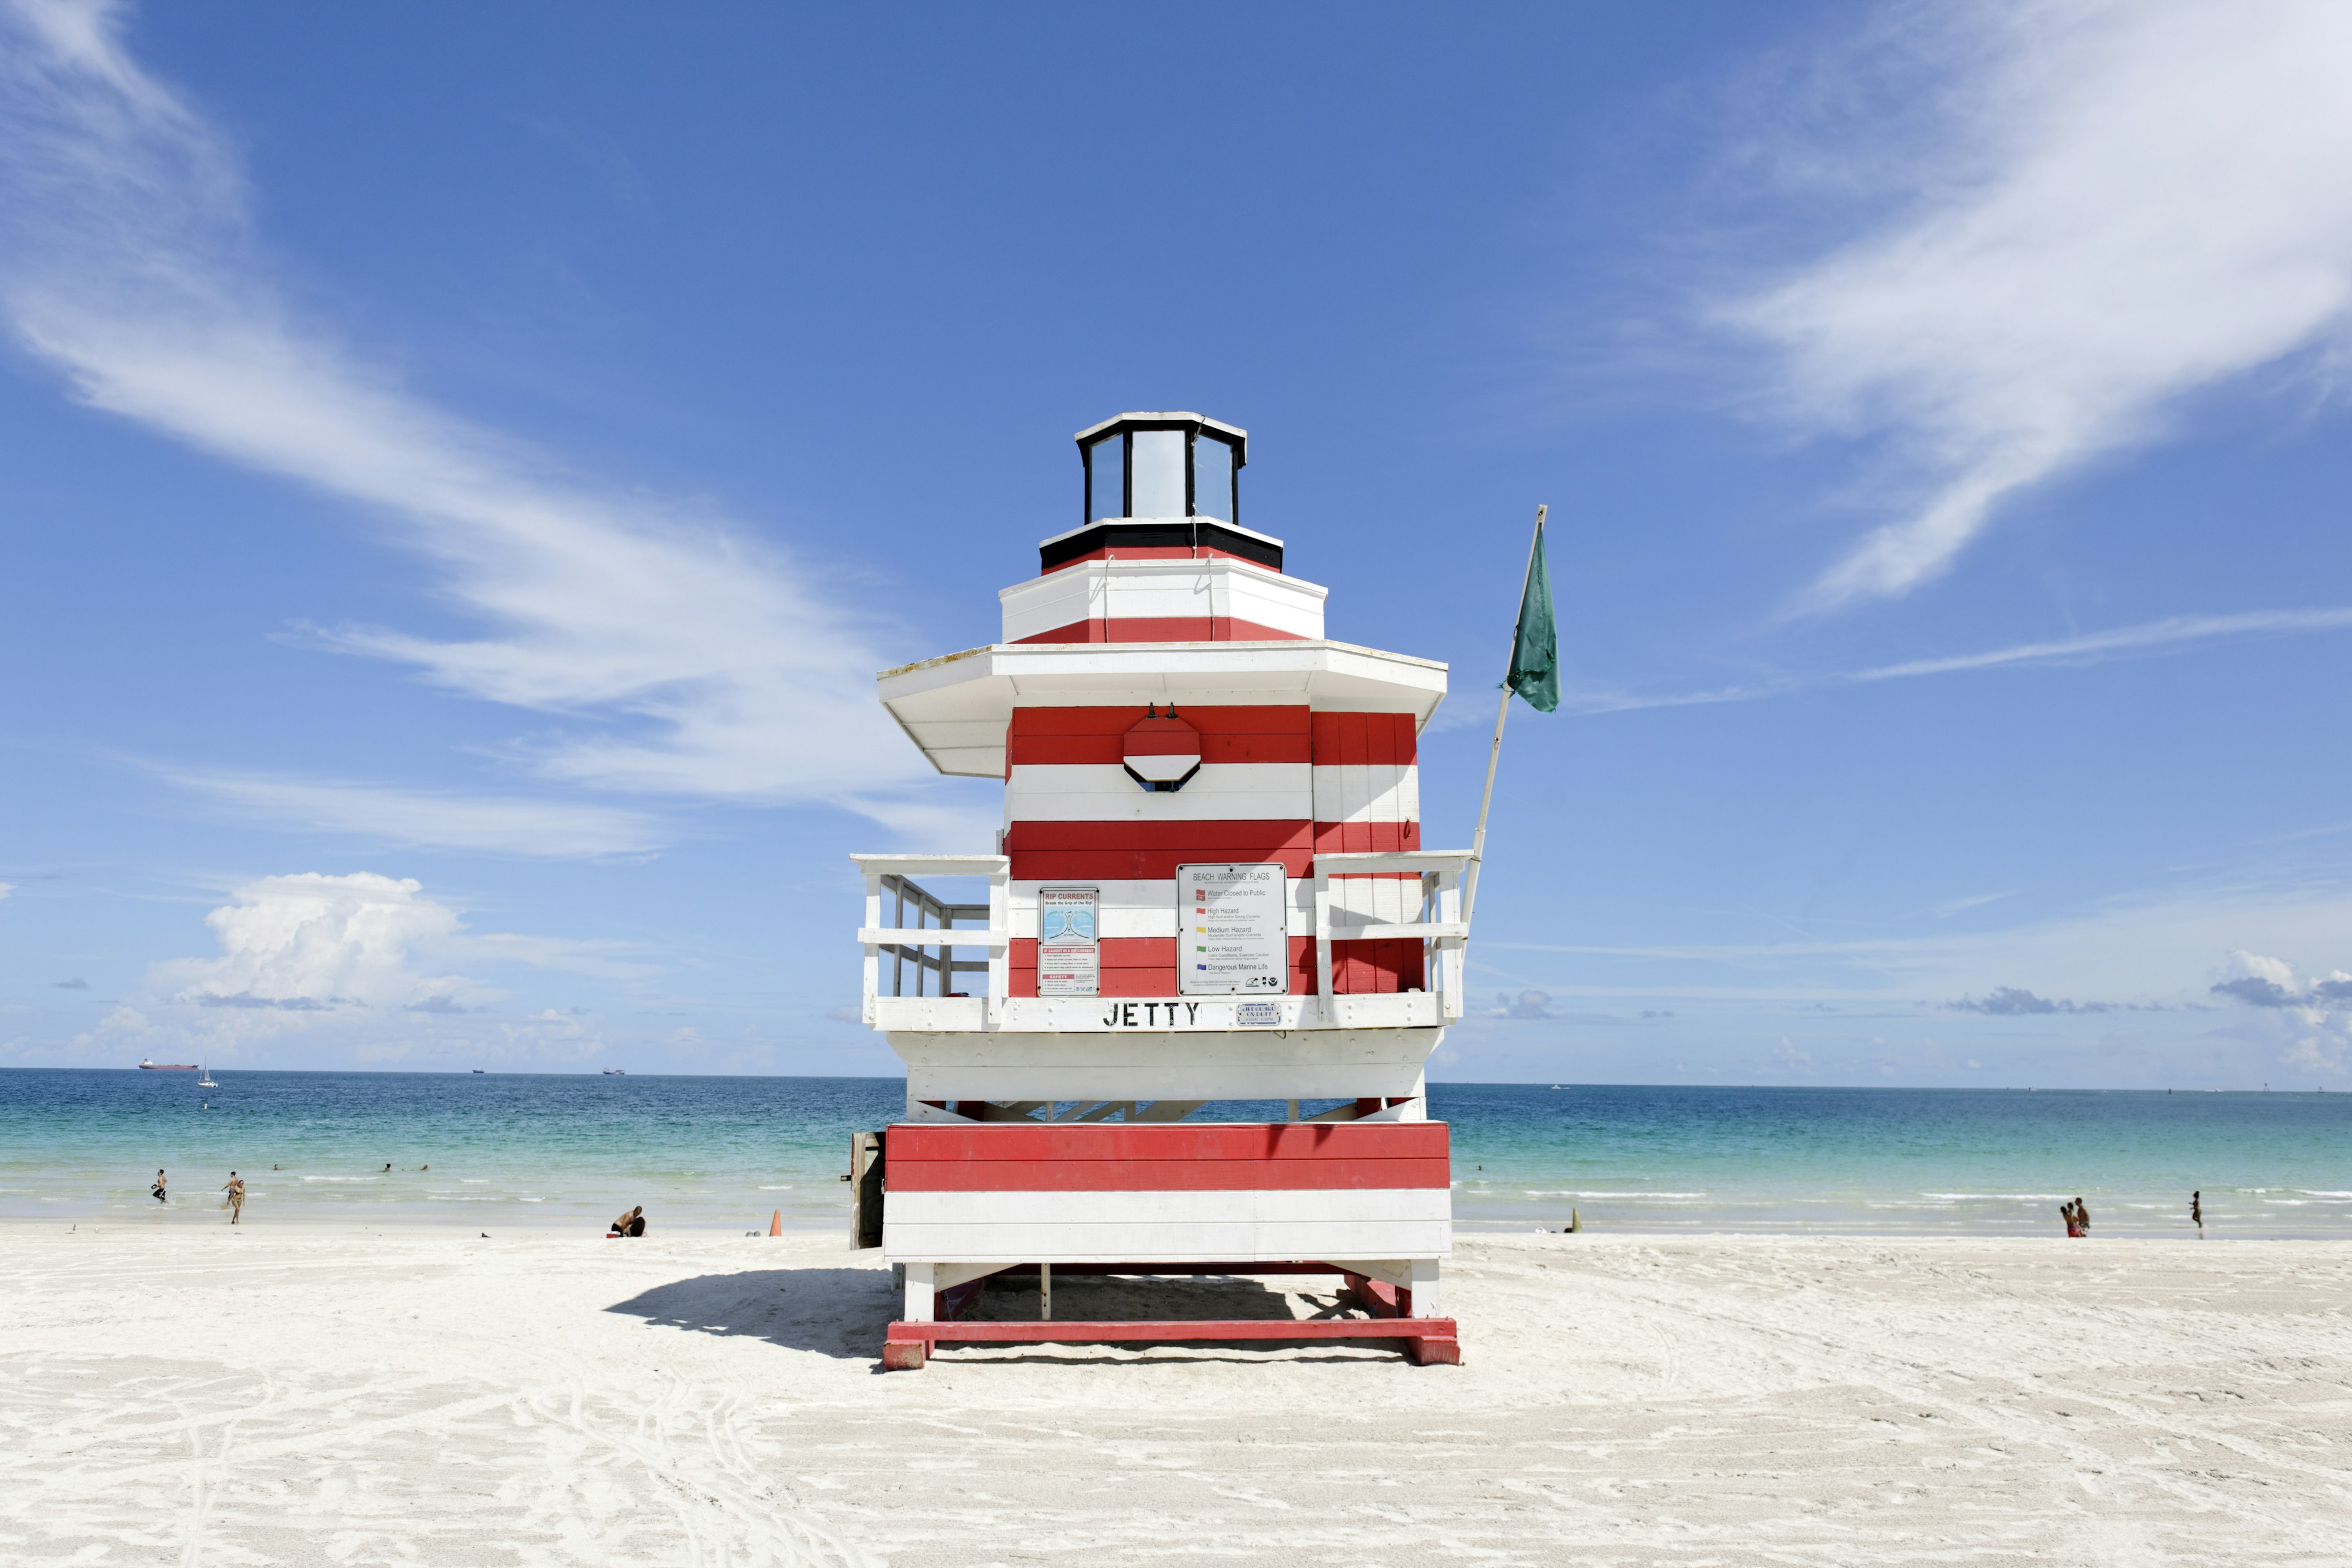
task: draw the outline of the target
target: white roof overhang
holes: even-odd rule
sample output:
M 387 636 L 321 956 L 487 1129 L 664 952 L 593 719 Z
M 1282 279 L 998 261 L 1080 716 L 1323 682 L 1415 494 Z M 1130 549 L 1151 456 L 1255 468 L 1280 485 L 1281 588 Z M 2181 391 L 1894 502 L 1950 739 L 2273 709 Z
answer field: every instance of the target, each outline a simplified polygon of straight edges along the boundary
M 1447 667 L 1439 662 L 1325 639 L 1216 643 L 1017 644 L 979 647 L 883 671 L 877 677 L 881 701 L 941 773 L 1003 778 L 1005 765 L 1005 732 L 1015 706 L 1181 704 L 1304 703 L 1322 711 L 1410 711 L 1423 727 L 1445 695 Z

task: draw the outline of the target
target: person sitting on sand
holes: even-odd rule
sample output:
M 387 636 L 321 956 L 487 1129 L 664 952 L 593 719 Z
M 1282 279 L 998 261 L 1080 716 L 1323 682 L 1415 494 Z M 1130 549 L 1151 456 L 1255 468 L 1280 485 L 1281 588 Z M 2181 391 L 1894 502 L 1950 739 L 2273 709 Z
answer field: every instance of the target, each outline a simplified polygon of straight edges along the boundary
M 151 1194 L 159 1202 L 167 1203 L 167 1178 L 164 1171 L 160 1168 L 156 1174 Z
M 623 1214 L 614 1220 L 608 1234 L 613 1237 L 642 1237 L 645 1233 L 645 1222 L 641 1205 Z

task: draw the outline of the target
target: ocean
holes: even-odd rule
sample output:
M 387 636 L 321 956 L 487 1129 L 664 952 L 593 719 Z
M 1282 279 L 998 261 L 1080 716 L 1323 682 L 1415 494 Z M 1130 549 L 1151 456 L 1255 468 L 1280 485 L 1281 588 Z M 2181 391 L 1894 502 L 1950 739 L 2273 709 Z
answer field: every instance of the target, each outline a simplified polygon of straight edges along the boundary
M 155 1226 L 220 1223 L 219 1188 L 235 1168 L 248 1184 L 247 1223 L 561 1227 L 599 1231 L 619 1211 L 642 1204 L 656 1230 L 764 1231 L 775 1211 L 791 1228 L 845 1226 L 847 1142 L 854 1131 L 885 1126 L 904 1102 L 901 1080 L 886 1079 L 635 1077 L 226 1071 L 205 1090 L 192 1074 L 124 1070 L 0 1069 L 0 1220 Z M 2189 1237 L 2188 1194 L 2201 1188 L 2209 1237 L 2352 1237 L 2352 1096 L 2334 1094 L 1437 1084 L 1430 1089 L 1432 1113 L 1453 1127 L 1456 1225 L 1467 1229 L 1560 1229 L 1573 1215 L 1590 1231 L 2062 1235 L 2056 1205 L 2079 1194 L 2092 1210 L 2094 1235 Z M 170 1204 L 147 1195 L 157 1166 L 170 1172 Z

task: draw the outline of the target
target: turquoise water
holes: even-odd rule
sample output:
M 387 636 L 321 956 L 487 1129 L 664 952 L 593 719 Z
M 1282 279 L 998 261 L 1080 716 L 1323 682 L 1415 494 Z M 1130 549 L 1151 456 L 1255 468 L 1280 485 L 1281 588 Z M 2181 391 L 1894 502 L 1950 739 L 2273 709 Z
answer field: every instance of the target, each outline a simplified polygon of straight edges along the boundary
M 620 1210 L 643 1204 L 656 1229 L 762 1230 L 775 1210 L 794 1228 L 846 1224 L 846 1146 L 853 1131 L 886 1125 L 904 1103 L 898 1079 L 227 1072 L 207 1091 L 189 1073 L 16 1069 L 0 1072 L 0 1219 L 162 1226 L 219 1223 L 218 1188 L 234 1167 L 248 1183 L 247 1222 L 603 1227 Z M 1431 1110 L 1453 1127 L 1457 1222 L 1468 1228 L 1560 1227 L 1572 1213 L 1594 1231 L 2059 1234 L 2056 1204 L 2079 1194 L 2090 1204 L 2095 1235 L 2188 1236 L 2187 1194 L 2202 1188 L 2210 1237 L 2352 1237 L 2352 1098 L 2343 1095 L 1435 1085 Z M 146 1192 L 156 1166 L 170 1170 L 173 1202 L 158 1205 Z

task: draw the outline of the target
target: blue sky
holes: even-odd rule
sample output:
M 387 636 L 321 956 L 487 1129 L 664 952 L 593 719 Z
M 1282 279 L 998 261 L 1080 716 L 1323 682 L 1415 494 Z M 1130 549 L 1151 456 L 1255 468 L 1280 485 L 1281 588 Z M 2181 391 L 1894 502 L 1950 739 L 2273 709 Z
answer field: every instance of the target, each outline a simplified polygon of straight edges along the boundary
M 0 19 L 0 508 L 9 584 L 0 649 L 0 1062 L 886 1073 L 895 1060 L 856 1026 L 855 849 L 979 849 L 995 792 L 932 776 L 872 700 L 876 668 L 992 639 L 995 595 L 1075 514 L 1075 429 L 1125 408 L 1194 408 L 1251 430 L 1244 513 L 1330 592 L 1331 635 L 1450 661 L 1457 691 L 1423 748 L 1427 840 L 1466 844 L 1532 507 L 1550 503 L 1568 700 L 1511 722 L 1471 966 L 1481 1003 L 1436 1069 L 1451 1079 L 2246 1087 L 2352 1084 L 2352 823 L 2336 708 L 2352 655 L 2351 459 L 2338 389 L 2352 307 L 2352 17 L 2332 5 L 1864 5 L 908 11 L 407 6 L 100 9 L 6 0 Z

